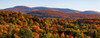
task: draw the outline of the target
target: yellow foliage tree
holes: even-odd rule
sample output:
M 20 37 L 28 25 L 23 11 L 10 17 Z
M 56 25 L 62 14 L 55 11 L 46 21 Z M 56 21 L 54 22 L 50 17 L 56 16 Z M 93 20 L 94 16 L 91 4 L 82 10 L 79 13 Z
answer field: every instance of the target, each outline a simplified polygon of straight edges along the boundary
M 20 29 L 18 28 L 14 29 L 17 31 L 20 31 Z
M 14 34 L 14 37 L 17 38 L 21 38 L 16 34 Z
M 66 35 L 67 38 L 69 38 L 69 35 Z
M 84 38 L 84 34 L 82 32 L 81 34 L 82 38 Z
M 61 37 L 61 38 L 65 37 L 64 32 L 62 32 Z

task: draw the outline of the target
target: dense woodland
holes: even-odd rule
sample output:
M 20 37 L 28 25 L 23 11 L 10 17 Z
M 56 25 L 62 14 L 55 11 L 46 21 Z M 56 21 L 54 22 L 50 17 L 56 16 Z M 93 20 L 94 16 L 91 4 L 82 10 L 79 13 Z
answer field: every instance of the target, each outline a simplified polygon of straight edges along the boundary
M 40 18 L 35 16 L 27 15 L 29 14 L 24 14 L 16 12 L 2 11 L 0 11 L 0 38 L 100 38 L 100 19 L 95 19 L 91 18 L 90 20 L 90 18 L 86 19 L 82 19 L 72 20 L 56 19 L 52 18 L 54 19 L 44 18 Z

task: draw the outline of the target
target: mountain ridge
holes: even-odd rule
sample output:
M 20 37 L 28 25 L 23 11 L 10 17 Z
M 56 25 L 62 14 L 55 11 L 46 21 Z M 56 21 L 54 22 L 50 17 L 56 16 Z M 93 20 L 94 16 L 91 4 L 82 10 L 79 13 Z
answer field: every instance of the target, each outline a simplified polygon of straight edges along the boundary
M 93 11 L 82 11 L 76 10 L 65 8 L 66 9 L 62 8 L 56 8 L 44 7 L 33 7 L 21 6 L 15 6 L 15 7 L 4 9 L 3 10 L 11 11 L 16 12 L 27 13 L 38 10 L 50 10 L 59 11 L 71 13 L 78 13 L 91 14 L 100 15 L 100 12 L 96 11 L 95 12 Z
M 3 9 L 7 11 L 17 12 L 26 13 L 33 11 L 38 9 L 31 8 L 26 6 L 16 6 L 12 8 Z
M 87 14 L 81 13 L 70 13 L 66 12 L 66 13 L 61 11 L 57 11 L 47 10 L 40 10 L 36 11 L 33 11 L 29 13 L 26 14 L 28 14 L 42 18 L 55 18 L 68 19 L 75 19 L 88 18 L 100 18 L 97 16 L 100 16 L 100 15 Z

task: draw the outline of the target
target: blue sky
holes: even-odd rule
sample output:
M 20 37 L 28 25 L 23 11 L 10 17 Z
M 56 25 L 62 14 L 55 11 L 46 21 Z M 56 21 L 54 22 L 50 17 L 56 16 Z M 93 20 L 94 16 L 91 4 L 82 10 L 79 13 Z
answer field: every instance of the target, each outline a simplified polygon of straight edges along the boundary
M 41 7 L 39 6 L 47 7 L 60 8 L 66 8 L 78 10 L 85 11 L 86 10 L 90 10 L 99 11 L 100 13 L 100 0 L 0 0 L 0 9 L 10 8 L 11 7 L 18 6 L 22 6 L 35 7 Z

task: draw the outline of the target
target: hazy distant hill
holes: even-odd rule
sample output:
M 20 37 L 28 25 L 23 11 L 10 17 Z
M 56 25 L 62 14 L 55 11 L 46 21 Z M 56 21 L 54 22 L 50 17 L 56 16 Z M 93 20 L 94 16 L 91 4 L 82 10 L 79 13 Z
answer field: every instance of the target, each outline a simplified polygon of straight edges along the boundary
M 34 11 L 27 14 L 38 16 L 36 17 L 46 18 L 44 17 L 49 18 L 56 18 L 69 19 L 74 19 L 87 18 L 99 18 L 100 15 L 95 15 L 89 14 L 77 13 L 71 13 L 65 12 L 67 13 L 59 11 L 46 10 L 37 10 L 39 11 Z
M 100 12 L 94 11 L 84 11 L 79 13 L 91 14 L 95 14 L 100 15 Z
M 80 11 L 69 9 L 58 8 L 54 8 L 42 7 L 32 7 L 39 10 L 53 10 L 65 12 L 74 13 L 79 13 Z
M 25 6 L 16 6 L 12 8 L 10 8 L 4 9 L 4 10 L 16 12 L 27 13 L 38 10 L 48 10 L 59 11 L 71 13 L 78 13 L 91 14 L 95 14 L 98 15 L 96 14 L 100 15 L 100 12 L 94 11 L 80 11 L 71 9 L 67 9 L 66 7 L 66 9 L 62 8 L 55 8 L 43 7 L 33 7 L 33 8 Z
M 79 13 L 80 11 L 69 9 L 56 8 L 52 8 L 42 7 L 34 7 L 32 8 L 24 6 L 16 6 L 12 8 L 10 8 L 4 9 L 4 10 L 17 12 L 27 13 L 35 10 L 50 10 L 59 11 L 72 13 Z
M 16 12 L 27 13 L 33 11 L 38 9 L 36 9 L 24 6 L 16 6 L 16 7 L 4 9 L 4 10 Z

